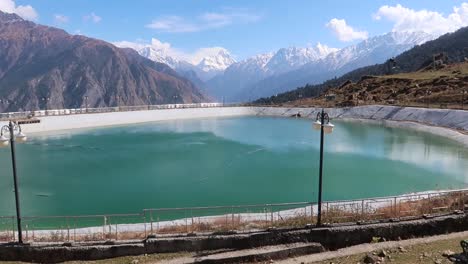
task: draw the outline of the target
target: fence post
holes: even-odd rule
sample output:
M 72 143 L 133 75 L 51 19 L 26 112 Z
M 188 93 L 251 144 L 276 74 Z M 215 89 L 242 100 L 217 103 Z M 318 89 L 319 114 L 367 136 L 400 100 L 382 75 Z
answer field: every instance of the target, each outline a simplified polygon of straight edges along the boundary
M 185 221 L 186 233 L 190 233 L 187 231 L 189 230 L 188 227 L 188 222 L 187 213 L 187 209 L 184 209 L 184 215 Z
M 74 217 L 74 241 L 76 241 L 76 217 Z
M 102 239 L 105 240 L 106 234 L 105 236 L 106 230 L 105 231 L 106 226 L 106 222 L 107 222 L 106 216 L 103 216 L 103 226 Z
M 67 226 L 67 240 L 69 243 L 70 239 L 70 228 L 69 223 L 69 219 L 67 216 L 66 220 Z
M 459 208 L 460 208 L 459 210 L 463 211 L 464 209 L 464 202 L 463 195 L 463 191 L 460 191 L 459 196 Z
M 311 206 L 311 223 L 313 226 L 314 222 L 314 213 L 312 212 L 314 212 L 313 208 L 313 204 L 312 202 L 310 208 Z
M 155 234 L 154 233 L 153 228 L 153 221 L 152 210 L 150 210 L 150 223 L 151 235 Z
M 147 235 L 146 220 L 146 215 L 144 211 L 143 213 L 143 217 L 144 225 L 144 236 L 146 239 Z
M 270 211 L 271 225 L 272 227 L 274 225 L 273 212 L 273 205 L 270 204 Z
M 394 217 L 399 217 L 397 210 L 397 197 L 394 197 Z
M 234 215 L 234 208 L 235 207 L 231 206 L 231 218 L 232 230 L 235 230 Z
M 191 209 L 191 232 L 194 233 L 194 222 L 193 213 L 193 209 Z
M 365 204 L 364 200 L 364 198 L 361 202 L 361 217 L 362 219 L 360 220 L 364 220 L 365 211 L 364 206 L 364 202 Z

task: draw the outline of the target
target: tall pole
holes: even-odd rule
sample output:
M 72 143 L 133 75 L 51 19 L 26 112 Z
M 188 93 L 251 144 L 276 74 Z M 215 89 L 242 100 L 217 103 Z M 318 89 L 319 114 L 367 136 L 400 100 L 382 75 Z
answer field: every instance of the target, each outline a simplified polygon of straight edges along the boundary
M 464 103 L 466 90 L 463 90 L 462 93 L 462 103 L 461 101 L 462 110 L 464 110 Z
M 12 163 L 14 182 L 15 197 L 16 207 L 17 222 L 18 236 L 18 241 L 21 245 L 23 243 L 22 234 L 21 215 L 20 211 L 19 192 L 18 186 L 17 171 L 16 166 L 15 147 L 14 126 L 13 122 L 11 120 L 9 123 L 10 140 L 11 148 Z
M 322 199 L 322 180 L 323 160 L 323 153 L 324 133 L 324 129 L 323 125 L 325 120 L 324 119 L 325 113 L 324 115 L 324 111 L 322 108 L 320 120 L 321 118 L 320 143 L 320 155 L 319 176 L 319 182 L 318 203 L 318 209 L 317 226 L 321 226 L 321 219 Z

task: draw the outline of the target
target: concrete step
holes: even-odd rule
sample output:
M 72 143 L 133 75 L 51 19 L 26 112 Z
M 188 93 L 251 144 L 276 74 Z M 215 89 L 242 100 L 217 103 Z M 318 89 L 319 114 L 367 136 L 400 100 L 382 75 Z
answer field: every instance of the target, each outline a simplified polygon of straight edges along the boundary
M 324 250 L 323 246 L 318 243 L 294 243 L 292 244 L 285 244 L 240 250 L 227 250 L 210 254 L 209 255 L 199 256 L 194 258 L 193 263 L 208 263 L 212 264 L 223 263 L 236 263 L 255 262 L 277 260 L 323 252 Z

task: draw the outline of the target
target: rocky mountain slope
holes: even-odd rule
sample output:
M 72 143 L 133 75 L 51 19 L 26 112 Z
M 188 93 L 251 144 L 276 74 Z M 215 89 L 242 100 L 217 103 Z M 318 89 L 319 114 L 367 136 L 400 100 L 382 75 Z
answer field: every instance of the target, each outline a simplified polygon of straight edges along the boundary
M 445 107 L 450 106 L 460 108 L 465 106 L 468 102 L 468 62 L 449 64 L 435 67 L 431 65 L 419 71 L 413 72 L 379 76 L 364 76 L 357 82 L 347 82 L 340 86 L 329 89 L 327 93 L 315 98 L 301 99 L 288 104 L 330 105 L 342 107 L 369 104 L 378 104 L 403 105 Z
M 84 107 L 84 99 L 87 95 L 89 107 L 97 107 L 117 105 L 132 105 L 183 102 L 199 102 L 207 98 L 188 80 L 181 77 L 173 70 L 165 64 L 156 63 L 139 55 L 131 49 L 120 49 L 111 44 L 106 42 L 77 35 L 70 35 L 62 30 L 37 24 L 22 19 L 17 15 L 0 12 L 0 111 L 34 110 L 48 108 L 71 108 Z

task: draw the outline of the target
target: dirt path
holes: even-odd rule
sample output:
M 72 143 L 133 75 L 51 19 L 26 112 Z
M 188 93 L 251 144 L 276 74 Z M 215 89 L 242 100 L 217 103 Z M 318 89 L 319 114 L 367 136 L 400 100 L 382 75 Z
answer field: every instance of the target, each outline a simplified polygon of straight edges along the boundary
M 366 253 L 378 250 L 392 248 L 413 246 L 414 245 L 430 243 L 444 240 L 457 239 L 464 239 L 468 238 L 468 231 L 464 231 L 466 232 L 453 233 L 446 235 L 434 236 L 430 237 L 420 238 L 398 241 L 392 241 L 377 243 L 367 244 L 363 244 L 346 248 L 340 249 L 336 251 L 332 251 L 316 254 L 303 256 L 285 260 L 281 261 L 275 261 L 275 263 L 291 264 L 294 263 L 310 263 L 328 260 L 331 259 L 345 257 L 353 255 Z

